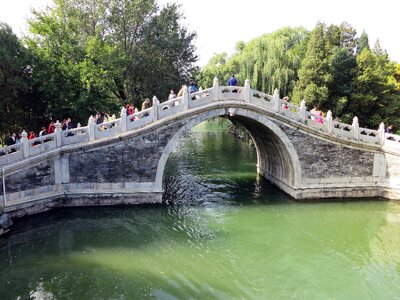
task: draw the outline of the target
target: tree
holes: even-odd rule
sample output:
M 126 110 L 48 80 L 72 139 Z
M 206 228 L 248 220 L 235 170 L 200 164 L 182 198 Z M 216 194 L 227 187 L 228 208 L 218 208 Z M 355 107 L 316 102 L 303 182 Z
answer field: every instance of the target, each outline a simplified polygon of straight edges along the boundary
M 204 86 L 211 86 L 213 77 L 217 77 L 222 83 L 226 83 L 232 73 L 236 74 L 237 80 L 243 84 L 246 78 L 250 79 L 252 88 L 272 94 L 277 87 L 282 95 L 290 95 L 293 89 L 294 84 L 297 79 L 297 72 L 304 54 L 308 36 L 308 32 L 303 28 L 292 28 L 286 27 L 272 33 L 256 38 L 245 44 L 244 42 L 238 42 L 236 46 L 236 51 L 233 55 L 229 57 L 224 52 L 213 57 L 206 66 L 202 69 L 200 82 Z
M 354 52 L 357 41 L 356 32 L 349 24 L 344 22 L 340 26 L 334 25 L 327 26 L 319 22 L 311 33 L 310 41 L 307 46 L 307 53 L 302 63 L 302 67 L 299 71 L 299 78 L 294 91 L 294 97 L 297 102 L 303 99 L 305 99 L 309 107 L 317 106 L 324 111 L 331 110 L 337 115 L 341 116 L 346 110 L 353 91 L 353 83 L 355 76 L 356 61 L 354 56 Z
M 168 94 L 169 89 L 177 87 L 190 76 L 197 58 L 193 42 L 196 35 L 187 31 L 180 23 L 182 17 L 178 6 L 174 4 L 159 8 L 155 0 L 140 0 L 136 1 L 124 0 L 55 0 L 54 7 L 34 12 L 34 16 L 30 21 L 30 34 L 26 41 L 29 48 L 33 51 L 35 61 L 32 76 L 41 97 L 48 104 L 47 115 L 54 115 L 58 117 L 73 116 L 85 123 L 89 114 L 97 111 L 116 112 L 122 104 L 133 101 L 134 99 L 156 95 L 161 99 Z
M 331 42 L 334 38 L 335 34 L 328 35 L 328 40 L 325 36 L 325 25 L 321 23 L 318 23 L 311 33 L 310 39 L 307 46 L 307 51 L 303 61 L 301 69 L 299 71 L 299 79 L 294 90 L 293 96 L 297 102 L 306 99 L 308 106 L 317 106 L 324 110 L 329 109 L 328 105 L 329 89 L 328 87 L 331 80 L 331 76 L 329 72 L 328 58 L 327 45 L 327 41 Z
M 361 53 L 364 49 L 370 50 L 369 41 L 368 36 L 365 31 L 363 31 L 360 37 L 357 42 L 357 48 L 356 52 L 357 54 Z
M 335 47 L 328 59 L 328 68 L 331 80 L 328 85 L 329 91 L 329 96 L 326 105 L 330 110 L 334 111 L 336 115 L 341 116 L 347 111 L 348 105 L 354 90 L 354 81 L 356 74 L 356 60 L 353 54 L 350 53 L 347 47 Z
M 20 106 L 22 105 L 21 97 L 27 90 L 27 86 L 25 79 L 29 71 L 26 65 L 26 51 L 16 36 L 12 31 L 11 27 L 4 23 L 0 23 L 0 137 L 3 141 L 9 131 L 16 131 L 20 129 L 21 121 L 29 110 L 24 111 L 24 108 Z
M 390 61 L 386 52 L 383 50 L 378 42 L 372 51 L 365 48 L 357 57 L 357 72 L 355 82 L 355 90 L 348 108 L 348 114 L 358 115 L 362 126 L 377 128 L 381 122 L 396 124 L 400 121 L 399 118 L 400 114 L 399 96 L 396 91 L 395 76 L 395 64 Z

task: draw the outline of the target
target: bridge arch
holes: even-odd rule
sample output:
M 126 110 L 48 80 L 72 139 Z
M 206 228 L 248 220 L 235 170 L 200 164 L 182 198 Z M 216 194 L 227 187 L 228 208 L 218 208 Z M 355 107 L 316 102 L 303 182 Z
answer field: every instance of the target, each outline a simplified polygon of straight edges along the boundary
M 175 148 L 181 138 L 185 136 L 197 125 L 207 120 L 221 116 L 227 116 L 229 119 L 234 120 L 244 126 L 252 138 L 255 144 L 257 155 L 257 172 L 289 194 L 294 196 L 294 189 L 301 185 L 301 168 L 299 159 L 296 150 L 287 136 L 276 124 L 263 114 L 243 108 L 232 107 L 228 109 L 224 108 L 211 109 L 201 113 L 190 119 L 177 131 L 169 141 L 163 151 L 158 163 L 155 182 L 156 190 L 163 190 L 164 173 L 166 163 L 171 153 Z

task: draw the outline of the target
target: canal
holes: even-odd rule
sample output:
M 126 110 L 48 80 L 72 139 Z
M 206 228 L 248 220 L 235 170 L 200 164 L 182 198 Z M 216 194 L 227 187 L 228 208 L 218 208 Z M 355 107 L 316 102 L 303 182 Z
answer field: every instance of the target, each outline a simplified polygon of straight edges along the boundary
M 127 207 L 62 209 L 22 219 L 16 222 L 10 235 L 0 239 L 0 299 L 159 299 L 358 299 L 398 299 L 400 294 L 400 204 L 394 202 L 363 200 L 355 202 L 347 202 L 340 199 L 327 203 L 297 203 L 256 175 L 256 152 L 246 138 L 240 139 L 226 132 L 227 123 L 219 119 L 199 125 L 180 144 L 169 158 L 165 176 L 165 204 L 153 207 Z

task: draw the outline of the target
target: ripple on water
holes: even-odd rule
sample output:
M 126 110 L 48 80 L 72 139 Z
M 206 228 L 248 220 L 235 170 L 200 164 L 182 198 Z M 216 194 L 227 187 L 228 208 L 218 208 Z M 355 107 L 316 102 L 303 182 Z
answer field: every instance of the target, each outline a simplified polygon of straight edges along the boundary
M 294 202 L 256 174 L 254 149 L 247 149 L 235 139 L 223 133 L 213 134 L 195 132 L 177 148 L 168 161 L 165 177 L 165 205 L 160 207 L 134 207 L 66 209 L 25 219 L 14 226 L 12 235 L 0 243 L 0 299 L 29 299 L 31 293 L 57 299 L 144 299 L 148 298 L 171 299 L 285 299 L 290 298 L 311 299 L 397 299 L 400 294 L 400 204 L 390 202 L 369 202 L 301 204 Z

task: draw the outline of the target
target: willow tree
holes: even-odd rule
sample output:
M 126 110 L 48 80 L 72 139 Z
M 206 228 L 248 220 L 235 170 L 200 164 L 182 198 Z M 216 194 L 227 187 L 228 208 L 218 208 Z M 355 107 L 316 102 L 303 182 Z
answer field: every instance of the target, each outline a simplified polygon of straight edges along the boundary
M 286 27 L 272 33 L 261 36 L 252 40 L 246 44 L 242 42 L 238 42 L 235 53 L 229 57 L 222 55 L 216 56 L 203 68 L 201 73 L 203 82 L 210 83 L 213 76 L 217 76 L 222 82 L 226 82 L 232 73 L 237 74 L 238 79 L 243 85 L 246 78 L 250 79 L 252 87 L 258 90 L 273 94 L 274 89 L 277 87 L 282 95 L 288 95 L 292 92 L 305 51 L 308 37 L 308 32 L 303 28 L 292 28 Z M 224 57 L 223 63 L 219 58 Z

